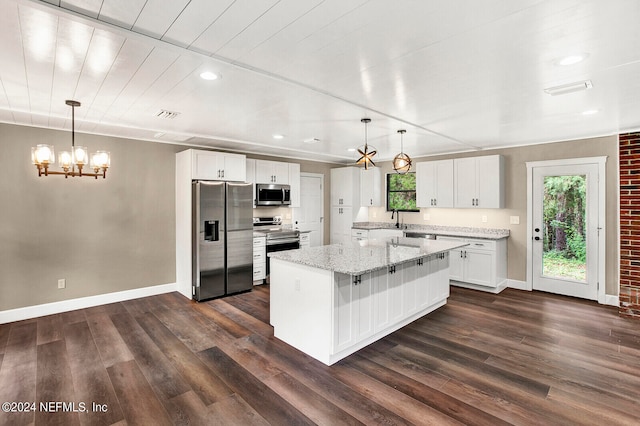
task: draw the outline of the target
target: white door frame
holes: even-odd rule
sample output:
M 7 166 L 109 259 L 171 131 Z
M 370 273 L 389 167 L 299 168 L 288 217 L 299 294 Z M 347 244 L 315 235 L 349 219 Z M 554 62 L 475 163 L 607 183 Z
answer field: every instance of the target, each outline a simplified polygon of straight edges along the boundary
M 299 177 L 307 177 L 320 178 L 322 187 L 322 195 L 320 200 L 321 204 L 321 216 L 320 237 L 321 245 L 324 245 L 324 228 L 326 220 L 324 216 L 324 205 L 325 201 L 324 198 L 325 182 L 325 178 L 324 174 L 320 173 L 301 172 Z M 295 223 L 296 218 L 295 217 L 295 208 L 294 211 L 292 223 Z
M 533 287 L 533 233 L 532 229 L 533 207 L 533 168 L 538 167 L 573 165 L 594 164 L 598 165 L 598 223 L 597 225 L 599 229 L 597 265 L 598 273 L 597 272 L 598 289 L 598 303 L 605 304 L 606 302 L 605 260 L 606 256 L 605 246 L 606 238 L 606 230 L 605 226 L 606 220 L 606 193 L 605 166 L 607 158 L 605 155 L 600 157 L 591 157 L 544 161 L 526 162 L 527 172 L 527 241 L 526 290 L 532 291 Z

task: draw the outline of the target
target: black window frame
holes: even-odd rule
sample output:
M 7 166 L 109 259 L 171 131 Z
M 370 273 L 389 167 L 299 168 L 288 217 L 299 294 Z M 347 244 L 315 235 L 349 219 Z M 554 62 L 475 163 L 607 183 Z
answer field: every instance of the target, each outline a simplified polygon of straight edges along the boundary
M 396 173 L 386 173 L 386 185 L 385 189 L 386 203 L 386 211 L 389 212 L 393 211 L 395 209 L 390 209 L 389 202 L 389 198 L 390 192 L 414 192 L 414 199 L 418 198 L 417 197 L 417 192 L 416 188 L 412 189 L 408 190 L 396 191 L 390 191 L 390 182 L 391 176 L 396 175 L 401 176 Z M 396 209 L 397 211 L 402 212 L 419 212 L 420 210 L 416 204 L 416 209 Z M 410 172 L 406 174 L 410 174 L 415 175 L 415 172 Z M 417 175 L 416 177 L 416 186 L 417 188 Z M 417 205 L 417 200 L 416 203 Z

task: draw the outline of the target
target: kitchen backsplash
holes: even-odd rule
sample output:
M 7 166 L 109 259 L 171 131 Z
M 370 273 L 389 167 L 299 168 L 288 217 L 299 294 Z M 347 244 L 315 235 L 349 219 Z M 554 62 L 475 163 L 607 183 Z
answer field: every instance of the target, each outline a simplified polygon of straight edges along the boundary
M 258 207 L 253 209 L 253 217 L 262 217 L 281 216 L 283 224 L 291 224 L 292 220 L 292 209 L 288 207 Z

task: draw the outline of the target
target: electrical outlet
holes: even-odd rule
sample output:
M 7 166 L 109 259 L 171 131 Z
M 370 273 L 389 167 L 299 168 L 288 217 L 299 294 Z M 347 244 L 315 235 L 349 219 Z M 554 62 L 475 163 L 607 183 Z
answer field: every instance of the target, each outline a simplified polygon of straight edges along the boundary
M 510 216 L 510 224 L 518 225 L 520 224 L 520 220 L 519 216 Z
M 430 220 L 430 214 L 428 213 L 424 213 L 423 216 L 423 220 L 428 221 Z
M 59 279 L 58 282 L 58 289 L 62 289 L 66 288 L 66 279 Z
M 488 219 L 486 215 L 482 215 L 481 219 L 482 221 L 482 223 L 487 223 Z

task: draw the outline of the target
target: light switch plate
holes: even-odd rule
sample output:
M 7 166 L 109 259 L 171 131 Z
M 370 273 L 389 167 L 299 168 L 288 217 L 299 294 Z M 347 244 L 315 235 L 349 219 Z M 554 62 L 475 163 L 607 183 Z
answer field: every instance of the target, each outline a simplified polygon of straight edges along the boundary
M 514 224 L 516 225 L 520 224 L 520 220 L 519 216 L 510 216 L 510 224 Z
M 483 223 L 487 223 L 488 219 L 486 215 L 482 215 L 481 219 Z
M 58 289 L 62 289 L 66 288 L 66 279 L 59 279 L 58 282 Z

